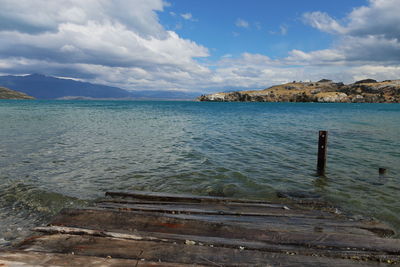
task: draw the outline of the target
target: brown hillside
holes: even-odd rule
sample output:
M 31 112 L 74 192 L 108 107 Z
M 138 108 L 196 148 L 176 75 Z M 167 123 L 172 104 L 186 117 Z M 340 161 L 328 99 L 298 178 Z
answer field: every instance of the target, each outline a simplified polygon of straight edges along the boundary
M 391 80 L 379 82 L 371 79 L 367 79 L 346 85 L 342 83 L 336 83 L 329 80 L 322 80 L 318 82 L 295 82 L 278 85 L 266 89 L 260 90 L 242 91 L 226 93 L 219 93 L 201 96 L 197 99 L 201 101 L 240 102 L 343 102 L 350 103 L 354 102 L 379 103 L 400 103 L 400 80 Z
M 35 99 L 35 98 L 20 92 L 9 89 L 4 87 L 0 87 L 0 99 Z

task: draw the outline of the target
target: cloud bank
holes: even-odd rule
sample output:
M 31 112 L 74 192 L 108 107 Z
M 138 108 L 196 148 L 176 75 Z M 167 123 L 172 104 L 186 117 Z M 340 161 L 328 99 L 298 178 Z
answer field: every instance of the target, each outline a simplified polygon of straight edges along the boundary
M 340 62 L 370 64 L 382 64 L 397 65 L 400 61 L 400 16 L 398 16 L 400 9 L 400 0 L 369 0 L 369 6 L 365 6 L 354 9 L 344 20 L 344 23 L 331 17 L 327 13 L 317 12 L 307 13 L 303 15 L 305 22 L 318 30 L 337 35 L 338 41 L 335 47 L 324 51 L 316 51 L 309 53 L 291 53 L 290 60 L 306 60 L 312 62 L 318 58 L 319 62 Z
M 132 88 L 142 89 L 149 88 L 176 89 L 183 86 L 177 85 L 176 81 L 190 79 L 207 74 L 211 71 L 196 62 L 195 58 L 206 57 L 210 54 L 207 48 L 189 40 L 183 39 L 174 32 L 165 30 L 158 20 L 157 12 L 162 12 L 165 4 L 160 0 L 137 0 L 125 1 L 121 0 L 107 1 L 87 0 L 83 1 L 69 0 L 56 1 L 36 0 L 25 0 L 17 1 L 1 0 L 0 23 L 0 72 L 7 73 L 41 72 L 52 75 L 74 75 L 78 78 L 86 79 L 120 86 L 127 89 Z
M 344 18 L 336 19 L 325 13 L 318 11 L 303 14 L 302 18 L 305 24 L 333 36 L 335 41 L 330 48 L 313 51 L 291 50 L 285 58 L 272 59 L 266 55 L 246 53 L 245 51 L 238 57 L 228 56 L 212 62 L 198 59 L 211 56 L 208 48 L 193 41 L 183 38 L 173 31 L 168 31 L 159 23 L 158 13 L 163 12 L 168 4 L 160 0 L 88 0 L 82 1 L 70 0 L 47 1 L 43 0 L 0 0 L 0 74 L 20 74 L 36 72 L 58 76 L 66 76 L 128 89 L 185 90 L 211 92 L 222 90 L 252 88 L 260 88 L 293 80 L 317 80 L 325 78 L 348 82 L 368 77 L 378 79 L 400 78 L 400 0 L 370 0 L 366 6 L 356 8 Z M 239 18 L 235 23 L 237 27 L 249 28 L 249 22 Z M 194 19 L 191 13 L 180 14 L 185 19 Z M 280 35 L 288 34 L 286 25 L 281 27 Z

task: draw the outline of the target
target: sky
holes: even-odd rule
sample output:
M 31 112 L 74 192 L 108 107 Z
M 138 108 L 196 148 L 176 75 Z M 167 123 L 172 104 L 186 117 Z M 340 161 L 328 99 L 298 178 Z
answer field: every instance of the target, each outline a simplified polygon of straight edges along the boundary
M 310 0 L 105 0 L 0 0 L 0 75 L 21 75 L 35 73 L 60 77 L 67 77 L 84 81 L 114 86 L 129 90 L 173 90 L 208 93 L 232 90 L 262 89 L 277 84 L 293 81 L 317 81 L 324 78 L 349 83 L 366 78 L 381 80 L 400 78 L 400 0 L 340 0 L 332 1 Z

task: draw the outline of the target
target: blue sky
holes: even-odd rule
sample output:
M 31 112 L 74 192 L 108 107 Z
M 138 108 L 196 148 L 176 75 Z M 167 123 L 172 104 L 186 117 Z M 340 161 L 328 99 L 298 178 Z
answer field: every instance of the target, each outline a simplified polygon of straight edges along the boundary
M 161 23 L 168 29 L 176 31 L 181 36 L 192 40 L 209 48 L 210 52 L 210 61 L 226 55 L 238 56 L 244 52 L 265 54 L 272 58 L 287 56 L 287 52 L 293 49 L 308 51 L 323 49 L 329 46 L 333 40 L 331 35 L 317 30 L 303 23 L 302 15 L 307 12 L 314 11 L 328 12 L 332 17 L 343 18 L 356 7 L 367 4 L 365 0 L 331 1 L 303 0 L 305 1 L 291 0 L 272 1 L 260 0 L 220 0 L 216 1 L 208 0 L 194 1 L 178 0 L 176 1 L 169 1 L 171 5 L 159 14 Z M 240 27 L 236 25 L 239 20 L 248 23 L 247 27 Z M 189 14 L 193 17 L 187 20 L 181 15 Z
M 207 93 L 225 90 L 258 89 L 294 80 L 313 81 L 326 78 L 347 83 L 366 78 L 373 78 L 379 80 L 400 78 L 400 0 L 339 0 L 335 1 L 311 0 L 282 0 L 278 1 L 256 0 L 103 0 L 54 0 L 0 0 L 0 75 L 39 73 L 120 87 L 129 90 L 175 90 Z

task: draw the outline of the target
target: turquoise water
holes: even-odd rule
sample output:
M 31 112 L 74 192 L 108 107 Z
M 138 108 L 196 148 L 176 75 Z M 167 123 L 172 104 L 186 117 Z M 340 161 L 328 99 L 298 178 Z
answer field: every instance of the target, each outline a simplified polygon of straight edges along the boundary
M 106 190 L 143 190 L 275 200 L 277 191 L 300 191 L 320 194 L 324 200 L 330 201 L 348 211 L 375 217 L 388 223 L 400 230 L 400 104 L 329 104 L 307 103 L 240 103 L 113 101 L 0 101 L 0 244 L 7 245 L 27 235 L 30 227 L 45 223 L 63 207 L 81 207 L 102 196 Z M 318 130 L 329 130 L 328 168 L 326 178 L 317 178 L 315 174 Z M 388 168 L 386 176 L 379 178 L 378 167 Z

